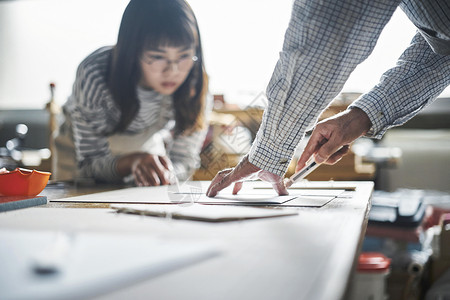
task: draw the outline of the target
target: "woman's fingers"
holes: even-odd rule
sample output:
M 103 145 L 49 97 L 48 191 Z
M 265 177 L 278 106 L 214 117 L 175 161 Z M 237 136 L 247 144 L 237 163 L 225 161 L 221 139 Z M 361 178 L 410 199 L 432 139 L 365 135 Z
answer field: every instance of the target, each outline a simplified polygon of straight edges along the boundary
M 142 158 L 136 161 L 132 169 L 135 180 L 137 185 L 144 186 L 154 186 L 165 185 L 170 184 L 170 173 L 169 168 L 173 169 L 171 161 L 167 157 L 148 154 Z
M 139 166 L 136 170 L 135 174 L 135 179 L 137 184 L 141 186 L 155 186 L 160 185 L 160 180 L 156 173 L 154 172 L 146 166 Z
M 166 156 L 159 156 L 159 160 L 164 169 L 164 179 L 163 184 L 171 184 L 173 183 L 172 180 L 176 176 L 174 172 L 174 168 L 172 163 L 170 159 Z

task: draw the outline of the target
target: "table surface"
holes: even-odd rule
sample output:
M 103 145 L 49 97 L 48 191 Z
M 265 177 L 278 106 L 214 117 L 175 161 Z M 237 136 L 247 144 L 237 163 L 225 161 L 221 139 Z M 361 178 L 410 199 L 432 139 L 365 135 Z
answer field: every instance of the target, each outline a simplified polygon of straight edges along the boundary
M 158 236 L 173 240 L 220 241 L 222 254 L 216 257 L 101 295 L 97 295 L 94 299 L 141 299 L 149 297 L 155 299 L 344 299 L 348 282 L 352 274 L 367 224 L 371 196 L 373 189 L 373 182 L 322 182 L 321 186 L 355 186 L 355 190 L 337 198 L 320 208 L 297 208 L 298 215 L 284 217 L 221 223 L 210 223 L 120 214 L 113 214 L 107 203 L 74 203 L 50 202 L 46 205 L 0 214 L 0 228 L 7 229 L 46 230 L 61 230 L 101 232 L 129 233 Z M 49 185 L 42 194 L 51 200 L 121 188 L 108 186 Z

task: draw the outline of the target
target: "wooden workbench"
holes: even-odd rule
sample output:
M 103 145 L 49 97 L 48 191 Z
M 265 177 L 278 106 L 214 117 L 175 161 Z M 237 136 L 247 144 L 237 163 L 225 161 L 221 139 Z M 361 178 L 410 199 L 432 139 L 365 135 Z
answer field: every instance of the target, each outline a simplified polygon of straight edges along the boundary
M 40 230 L 53 230 L 79 232 L 107 232 L 156 236 L 171 240 L 189 240 L 216 241 L 221 244 L 220 255 L 201 262 L 141 281 L 123 288 L 111 286 L 111 290 L 101 295 L 89 295 L 94 299 L 267 299 L 325 300 L 332 299 L 344 299 L 347 288 L 365 231 L 373 186 L 373 182 L 325 182 L 324 185 L 330 184 L 356 187 L 356 191 L 351 191 L 320 208 L 298 208 L 298 215 L 276 218 L 220 223 L 210 223 L 182 220 L 177 220 L 112 213 L 107 204 L 97 204 L 63 203 L 53 202 L 43 206 L 24 209 L 0 214 L 0 230 L 11 229 L 35 231 Z M 73 188 L 67 186 L 50 187 L 42 193 L 53 199 L 107 190 L 107 187 Z

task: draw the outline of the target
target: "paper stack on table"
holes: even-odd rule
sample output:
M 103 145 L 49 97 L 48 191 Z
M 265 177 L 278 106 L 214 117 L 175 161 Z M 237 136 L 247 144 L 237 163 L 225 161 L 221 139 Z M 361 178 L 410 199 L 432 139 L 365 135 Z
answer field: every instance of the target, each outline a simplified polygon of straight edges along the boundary
M 346 191 L 343 189 L 295 189 L 289 190 L 290 195 L 284 196 L 278 196 L 273 189 L 254 188 L 250 185 L 246 187 L 237 195 L 233 195 L 230 188 L 220 192 L 216 197 L 210 198 L 205 195 L 206 189 L 205 182 L 188 182 L 181 186 L 136 187 L 100 193 L 79 196 L 60 199 L 52 199 L 51 202 L 80 202 L 91 203 L 142 204 L 177 204 L 192 203 L 209 204 L 232 205 L 269 206 L 315 207 L 321 207 Z
M 116 212 L 142 215 L 180 219 L 210 222 L 220 222 L 244 220 L 276 217 L 297 215 L 299 213 L 295 210 L 287 209 L 274 209 L 247 207 L 235 206 L 199 205 L 201 204 L 174 205 L 123 204 L 115 204 L 111 206 Z

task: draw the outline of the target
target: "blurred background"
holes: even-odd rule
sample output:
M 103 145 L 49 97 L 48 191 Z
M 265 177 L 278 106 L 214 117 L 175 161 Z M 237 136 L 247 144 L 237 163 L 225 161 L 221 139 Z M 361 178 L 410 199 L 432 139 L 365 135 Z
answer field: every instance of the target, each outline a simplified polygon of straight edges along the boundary
M 55 99 L 61 105 L 69 96 L 77 67 L 83 58 L 101 46 L 115 44 L 122 14 L 128 0 L 2 0 L 0 6 L 0 108 L 42 108 L 49 99 L 48 82 L 56 83 Z M 207 70 L 210 76 L 210 91 L 214 94 L 224 94 L 228 102 L 235 103 L 244 106 L 265 89 L 276 63 L 290 15 L 292 0 L 241 0 L 217 1 L 189 0 L 197 16 L 201 31 Z M 383 32 L 375 50 L 369 58 L 355 70 L 342 92 L 366 92 L 377 82 L 384 71 L 395 64 L 397 58 L 409 43 L 415 32 L 415 28 L 401 11 L 397 11 Z M 450 96 L 450 88 L 442 95 Z
M 87 55 L 102 46 L 115 44 L 122 15 L 128 0 L 0 0 L 0 155 L 12 158 L 11 166 L 18 163 L 24 166 L 50 169 L 51 152 L 45 151 L 14 152 L 7 148 L 8 141 L 11 149 L 41 150 L 50 148 L 50 136 L 57 120 L 50 120 L 70 94 L 77 66 Z M 219 1 L 190 0 L 199 22 L 204 50 L 205 62 L 210 79 L 210 92 L 214 95 L 216 104 L 208 139 L 205 143 L 201 169 L 194 179 L 210 179 L 221 168 L 234 165 L 248 149 L 256 133 L 266 100 L 264 93 L 281 49 L 291 10 L 292 0 L 239 0 Z M 419 116 L 409 128 L 417 131 L 390 131 L 382 141 L 364 141 L 347 159 L 349 165 L 319 168 L 310 178 L 316 180 L 375 180 L 379 189 L 394 190 L 399 187 L 430 188 L 449 191 L 449 169 L 442 167 L 450 165 L 448 153 L 450 145 L 445 119 L 448 119 L 450 88 L 446 88 L 436 103 L 425 112 L 425 124 Z M 407 46 L 415 33 L 415 28 L 399 9 L 384 30 L 371 56 L 354 71 L 339 97 L 322 117 L 329 116 L 342 110 L 362 93 L 369 91 L 378 81 L 384 71 L 395 65 L 397 59 Z M 426 141 L 417 147 L 417 140 Z

